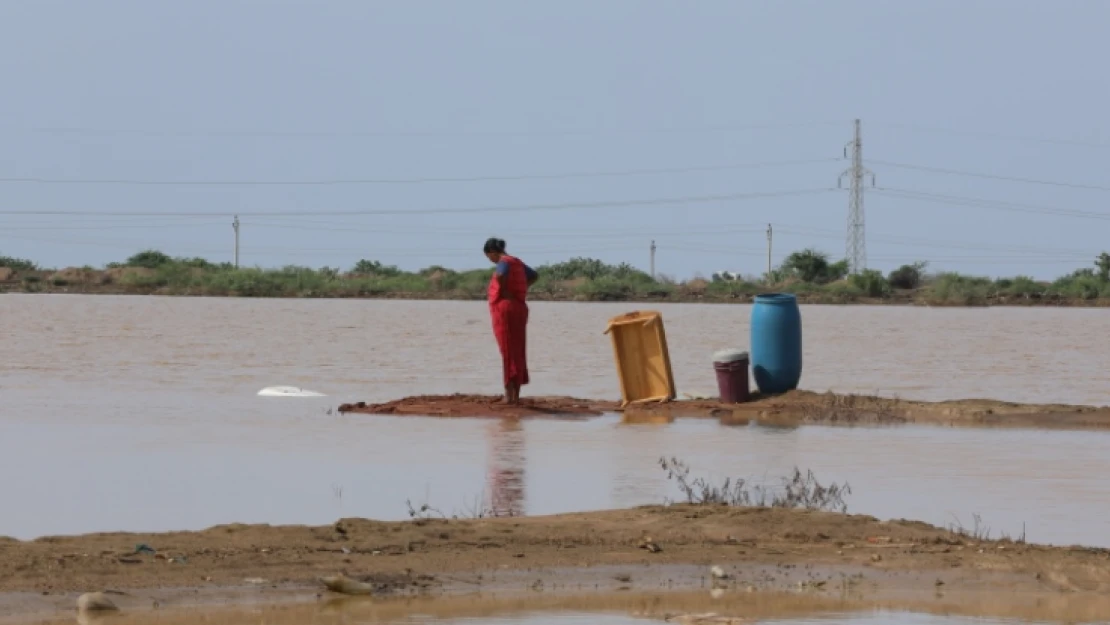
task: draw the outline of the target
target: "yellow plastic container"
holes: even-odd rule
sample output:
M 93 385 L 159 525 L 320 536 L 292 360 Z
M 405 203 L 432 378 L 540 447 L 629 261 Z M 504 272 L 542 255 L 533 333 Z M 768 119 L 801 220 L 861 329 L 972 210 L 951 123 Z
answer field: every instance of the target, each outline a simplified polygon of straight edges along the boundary
M 676 396 L 675 386 L 663 322 L 661 313 L 653 311 L 635 311 L 611 319 L 605 333 L 611 337 L 622 396 L 622 406 L 635 403 L 673 401 Z

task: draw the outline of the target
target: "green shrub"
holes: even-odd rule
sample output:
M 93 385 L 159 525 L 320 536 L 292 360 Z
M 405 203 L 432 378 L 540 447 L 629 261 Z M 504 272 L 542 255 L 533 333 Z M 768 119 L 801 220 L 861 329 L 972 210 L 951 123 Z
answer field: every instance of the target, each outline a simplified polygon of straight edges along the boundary
M 610 277 L 605 277 L 588 281 L 578 287 L 577 292 L 590 301 L 619 301 L 629 299 L 634 292 L 633 286 L 626 282 Z
M 829 261 L 828 255 L 812 248 L 789 254 L 779 268 L 787 276 L 812 284 L 824 284 L 842 279 L 848 274 L 848 262 L 844 260 L 833 263 Z
M 852 286 L 865 296 L 874 298 L 883 297 L 890 294 L 891 288 L 885 277 L 878 270 L 866 269 L 849 277 L 849 281 Z
M 628 263 L 610 264 L 594 259 L 581 257 L 538 267 L 539 278 L 533 287 L 534 294 L 551 298 L 570 297 L 592 301 L 663 300 L 695 295 L 711 301 L 744 299 L 771 288 L 804 296 L 810 301 L 849 302 L 865 298 L 885 298 L 899 295 L 896 291 L 917 290 L 916 297 L 939 304 L 964 305 L 986 304 L 999 297 L 1024 299 L 1081 300 L 1110 299 L 1110 253 L 1099 254 L 1092 266 L 1080 268 L 1048 285 L 1026 276 L 993 279 L 949 273 L 926 277 L 924 261 L 903 265 L 885 276 L 876 270 L 865 270 L 848 277 L 846 261 L 829 262 L 828 255 L 811 248 L 790 254 L 781 266 L 768 273 L 764 284 L 735 279 L 732 275 L 715 275 L 712 282 L 697 280 L 681 284 L 663 277 L 656 278 Z M 122 274 L 121 282 L 136 290 L 186 294 L 237 295 L 253 297 L 333 297 L 436 294 L 440 296 L 483 300 L 492 274 L 490 267 L 461 271 L 435 265 L 411 273 L 379 261 L 359 260 L 347 275 L 335 267 L 314 268 L 294 265 L 271 269 L 234 267 L 229 263 L 214 263 L 202 258 L 175 258 L 152 248 L 130 256 L 124 263 L 109 263 L 108 268 L 135 268 Z M 22 275 L 24 290 L 38 292 L 49 286 L 64 287 L 71 283 L 63 277 L 43 279 L 39 274 Z M 0 256 L 0 266 L 23 272 L 38 269 L 30 260 Z
M 384 278 L 381 281 L 382 286 L 389 292 L 400 293 L 418 293 L 430 290 L 430 284 L 427 278 L 416 274 L 400 274 L 395 276 Z
M 824 292 L 833 298 L 836 302 L 852 302 L 865 294 L 857 287 L 853 281 L 839 281 L 827 285 Z
M 1011 279 L 1000 279 L 995 281 L 995 287 L 998 292 L 1008 296 L 1032 299 L 1043 297 L 1047 293 L 1047 288 L 1029 277 L 1025 276 L 1018 276 Z
M 352 274 L 361 275 L 367 275 L 383 277 L 393 277 L 401 275 L 402 271 L 395 266 L 389 265 L 384 265 L 378 261 L 373 261 L 362 259 L 356 263 L 351 272 Z
M 796 282 L 790 282 L 783 284 L 779 290 L 797 295 L 810 295 L 822 292 L 826 285 L 801 281 Z
M 887 280 L 891 288 L 898 289 L 909 290 L 918 288 L 922 283 L 927 262 L 917 262 L 909 265 L 903 265 L 889 273 Z
M 581 278 L 592 280 L 599 279 L 608 275 L 612 272 L 612 267 L 596 259 L 576 258 L 563 262 L 539 267 L 537 271 L 553 280 L 566 281 Z
M 174 259 L 159 250 L 148 249 L 135 254 L 128 258 L 125 262 L 125 266 L 155 269 L 174 262 Z
M 966 276 L 954 273 L 944 273 L 936 276 L 930 285 L 930 294 L 933 301 L 940 303 L 963 305 L 979 305 L 985 303 L 994 293 L 994 283 L 988 278 Z
M 439 265 L 434 265 L 420 270 L 418 274 L 422 276 L 429 277 L 435 274 L 453 274 L 457 273 L 456 271 Z
M 1069 276 L 1058 279 L 1051 285 L 1049 292 L 1063 298 L 1090 300 L 1110 296 L 1110 282 L 1104 281 L 1090 269 L 1084 269 L 1075 272 Z
M 658 299 L 663 298 L 671 298 L 674 294 L 677 288 L 673 284 L 655 281 L 643 283 L 639 282 L 632 287 L 639 296 Z
M 738 281 L 717 281 L 709 283 L 706 289 L 706 293 L 711 296 L 735 299 L 752 296 L 764 290 L 761 286 L 750 282 Z
M 18 272 L 31 271 L 37 271 L 40 269 L 38 265 L 32 261 L 27 259 L 19 258 L 8 256 L 0 255 L 0 267 L 6 267 Z
M 289 286 L 289 276 L 281 271 L 268 271 L 257 268 L 241 268 L 235 270 L 210 274 L 204 282 L 204 291 L 209 294 L 216 295 L 239 295 L 249 297 L 266 297 L 287 296 L 293 294 Z

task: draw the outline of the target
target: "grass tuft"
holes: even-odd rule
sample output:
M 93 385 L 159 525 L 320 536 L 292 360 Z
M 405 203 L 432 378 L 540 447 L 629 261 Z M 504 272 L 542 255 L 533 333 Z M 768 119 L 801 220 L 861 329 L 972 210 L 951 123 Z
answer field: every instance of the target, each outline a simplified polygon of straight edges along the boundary
M 673 457 L 669 459 L 662 457 L 659 462 L 662 469 L 667 472 L 668 479 L 676 483 L 685 498 L 685 503 L 697 505 L 719 505 L 743 507 L 766 507 L 828 511 L 846 513 L 848 508 L 843 498 L 852 493 L 849 483 L 822 485 L 811 470 L 803 474 L 796 466 L 791 476 L 782 478 L 777 488 L 760 484 L 750 484 L 747 480 L 727 478 L 720 484 L 714 484 L 704 478 L 690 478 L 690 468 L 685 462 Z

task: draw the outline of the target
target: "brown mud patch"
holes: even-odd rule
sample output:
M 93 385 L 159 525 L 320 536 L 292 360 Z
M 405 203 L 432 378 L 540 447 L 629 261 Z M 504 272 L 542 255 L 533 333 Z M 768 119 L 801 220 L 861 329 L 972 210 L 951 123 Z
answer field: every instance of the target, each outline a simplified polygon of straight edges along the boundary
M 385 585 L 386 595 L 446 596 L 460 593 L 531 590 L 588 592 L 706 588 L 712 583 L 725 590 L 844 592 L 855 590 L 943 593 L 997 591 L 1067 593 L 1071 596 L 1110 593 L 1110 550 L 1041 546 L 1005 540 L 983 540 L 921 523 L 906 521 L 879 522 L 874 517 L 776 508 L 677 505 L 549 516 L 458 520 L 420 518 L 399 523 L 350 518 L 328 526 L 221 525 L 203 531 L 154 534 L 109 533 L 0 542 L 0 606 L 9 614 L 62 606 L 72 610 L 77 593 L 108 589 L 121 592 L 121 608 L 196 603 L 205 595 L 291 601 L 324 596 L 319 577 L 342 572 Z M 714 583 L 708 572 L 711 565 L 721 566 L 727 577 Z
M 340 405 L 337 410 L 341 413 L 354 413 L 384 415 L 402 415 L 448 417 L 526 418 L 549 417 L 583 417 L 598 416 L 616 409 L 617 403 L 586 400 L 567 397 L 523 397 L 519 405 L 512 406 L 499 403 L 500 398 L 493 396 L 456 394 L 441 396 L 415 396 L 378 404 L 357 403 Z
M 914 424 L 977 427 L 1016 427 L 1050 429 L 1110 429 L 1110 407 L 1023 404 L 981 399 L 928 402 L 860 395 L 793 391 L 779 396 L 753 396 L 751 401 L 739 404 L 723 404 L 717 401 L 697 399 L 660 403 L 631 405 L 621 408 L 618 402 L 561 397 L 523 398 L 520 406 L 498 405 L 498 397 L 475 395 L 416 396 L 379 404 L 355 403 L 338 406 L 341 413 L 451 417 L 519 418 L 555 417 L 560 418 L 600 416 L 605 413 L 620 413 L 624 421 L 630 423 L 666 423 L 678 418 L 713 418 L 727 425 L 744 425 L 754 422 L 764 425 L 795 426 L 809 424 L 832 425 L 895 425 Z

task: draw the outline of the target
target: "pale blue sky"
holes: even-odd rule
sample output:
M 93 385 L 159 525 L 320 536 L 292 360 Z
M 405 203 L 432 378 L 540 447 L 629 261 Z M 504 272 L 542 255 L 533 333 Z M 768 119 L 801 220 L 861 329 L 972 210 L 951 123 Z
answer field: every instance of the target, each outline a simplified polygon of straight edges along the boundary
M 863 119 L 864 155 L 883 190 L 866 195 L 869 265 L 884 270 L 920 258 L 937 268 L 1049 278 L 1087 265 L 1098 251 L 1109 248 L 1110 90 L 1105 67 L 1110 55 L 1110 3 L 1101 0 L 819 1 L 508 1 L 230 0 L 65 2 L 0 1 L 0 178 L 158 181 L 410 180 L 377 184 L 283 185 L 161 185 L 0 182 L 0 252 L 59 266 L 115 261 L 145 247 L 227 261 L 232 251 L 231 214 L 242 214 L 242 264 L 348 266 L 362 256 L 411 268 L 429 265 L 484 267 L 480 244 L 494 233 L 534 266 L 580 254 L 647 267 L 650 240 L 658 241 L 658 271 L 682 277 L 724 269 L 758 273 L 765 267 L 766 223 L 775 224 L 775 262 L 791 250 L 811 245 L 843 257 L 847 199 L 845 192 L 598 207 L 599 202 L 834 190 L 854 117 Z M 448 214 L 249 216 L 251 212 L 399 211 L 594 203 L 567 209 Z M 612 176 L 530 178 L 526 176 L 767 164 L 771 166 Z M 906 169 L 889 163 L 1101 187 L 1084 189 Z M 105 217 L 112 212 L 219 213 L 219 217 Z M 518 180 L 411 182 L 415 179 L 501 176 Z M 13 211 L 83 212 L 83 216 L 13 215 Z M 988 137 L 926 130 L 921 127 L 1000 135 Z

